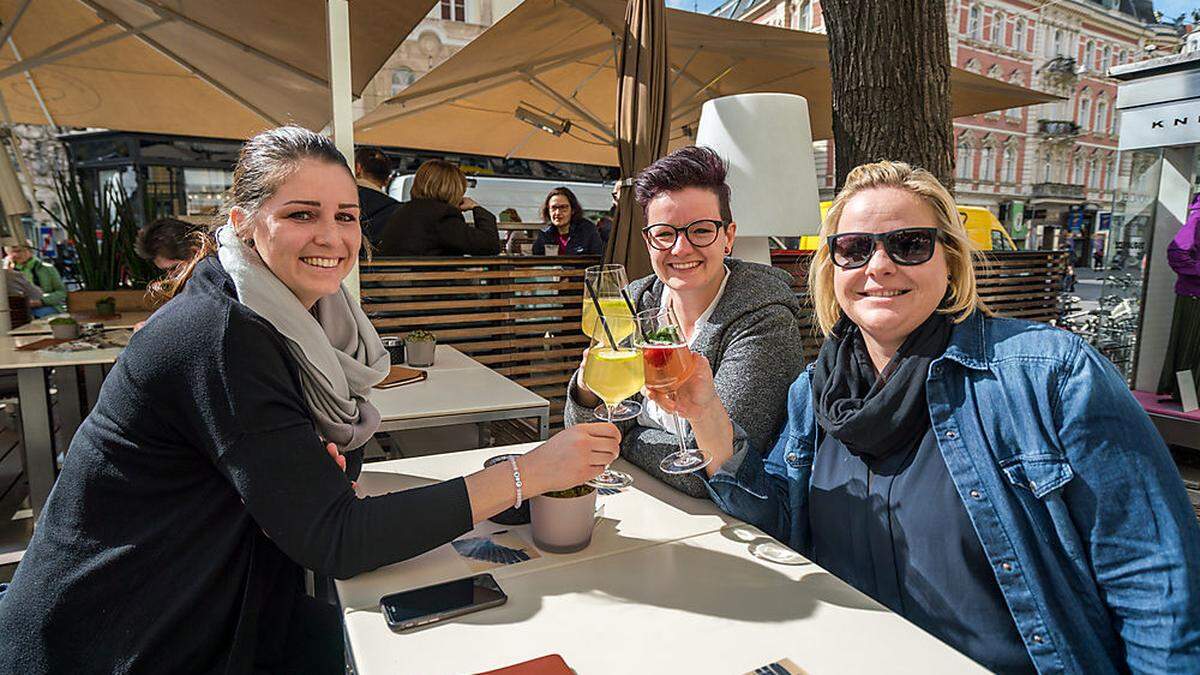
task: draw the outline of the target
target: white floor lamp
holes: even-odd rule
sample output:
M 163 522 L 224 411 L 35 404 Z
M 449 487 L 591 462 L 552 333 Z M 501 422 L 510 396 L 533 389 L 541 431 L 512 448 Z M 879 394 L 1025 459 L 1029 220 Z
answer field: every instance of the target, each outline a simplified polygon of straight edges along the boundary
M 732 211 L 738 229 L 733 256 L 770 265 L 770 236 L 795 237 L 818 234 L 820 224 L 820 208 L 807 101 L 801 96 L 776 93 L 751 93 L 711 99 L 703 105 L 695 144 L 712 148 L 727 162 Z

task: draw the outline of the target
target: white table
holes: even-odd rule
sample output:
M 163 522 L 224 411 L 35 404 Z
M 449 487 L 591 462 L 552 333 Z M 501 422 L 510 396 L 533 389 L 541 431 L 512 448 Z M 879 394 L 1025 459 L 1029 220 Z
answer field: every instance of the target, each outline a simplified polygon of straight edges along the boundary
M 18 351 L 15 347 L 39 340 L 45 336 L 6 337 L 0 337 L 0 370 L 16 370 L 20 403 L 23 463 L 29 485 L 30 501 L 35 518 L 47 499 L 56 475 L 55 446 L 48 383 L 48 376 L 51 370 L 57 369 L 59 425 L 64 439 L 68 442 L 80 424 L 85 408 L 81 407 L 80 384 L 76 368 L 83 367 L 87 410 L 95 403 L 107 367 L 114 363 L 122 350 L 118 348 L 74 352 Z
M 743 673 L 787 657 L 809 672 L 944 673 L 985 672 L 981 667 L 815 565 L 785 566 L 752 557 L 749 546 L 772 540 L 758 530 L 716 510 L 712 503 L 687 497 L 619 460 L 617 465 L 635 476 L 634 488 L 599 499 L 605 514 L 588 549 L 569 555 L 542 554 L 540 558 L 490 571 L 509 596 L 508 604 L 406 634 L 391 633 L 379 611 L 378 601 L 383 595 L 469 575 L 470 571 L 448 544 L 411 560 L 337 582 L 348 643 L 358 673 L 474 673 L 558 652 L 579 675 L 598 673 Z M 360 492 L 377 493 L 472 472 L 491 454 L 528 451 L 532 444 L 371 464 L 360 481 Z M 476 528 L 475 535 L 506 528 L 531 542 L 528 526 L 499 526 L 486 521 Z
M 51 334 L 49 320 L 62 316 L 71 316 L 80 324 L 97 321 L 94 317 L 86 313 L 78 312 L 70 314 L 58 314 L 36 319 L 26 324 L 11 330 L 9 334 L 13 336 L 21 336 L 38 335 L 43 336 Z M 101 321 L 107 329 L 132 329 L 135 324 L 145 321 L 151 316 L 152 312 L 140 311 L 130 311 L 126 312 L 120 312 L 118 318 Z
M 424 368 L 429 376 L 425 381 L 382 390 L 372 389 L 371 400 L 381 413 L 381 432 L 535 417 L 539 420 L 539 438 L 548 438 L 549 418 L 549 404 L 547 400 L 447 345 L 437 345 L 433 367 Z

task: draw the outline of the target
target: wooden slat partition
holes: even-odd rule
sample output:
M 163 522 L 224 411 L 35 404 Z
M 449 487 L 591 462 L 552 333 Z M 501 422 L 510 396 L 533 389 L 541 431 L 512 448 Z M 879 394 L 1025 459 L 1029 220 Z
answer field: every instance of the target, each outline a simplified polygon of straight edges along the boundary
M 580 330 L 584 268 L 600 263 L 598 257 L 500 257 L 408 258 L 379 258 L 361 265 L 362 304 L 381 335 L 402 336 L 415 329 L 432 330 L 442 344 L 448 344 L 551 401 L 551 425 L 561 425 L 566 386 L 589 340 Z
M 577 367 L 588 340 L 579 329 L 584 269 L 599 262 L 597 257 L 459 257 L 451 258 L 379 258 L 361 265 L 362 304 L 381 335 L 401 336 L 415 329 L 432 330 L 443 344 L 449 344 L 551 401 L 551 425 L 561 425 L 566 384 Z M 1022 251 L 979 254 L 975 266 L 981 296 L 998 314 L 1047 322 L 1057 316 L 1060 290 L 1066 267 L 1065 251 Z M 823 339 L 808 303 L 806 275 L 811 252 L 777 251 L 772 254 L 772 264 L 792 274 L 792 287 L 806 310 L 801 328 L 806 362 L 814 359 Z
M 999 315 L 1045 322 L 1057 317 L 1063 280 L 1066 271 L 1067 253 L 1063 251 L 1035 251 L 988 252 L 977 254 L 974 265 L 980 297 Z M 806 312 L 807 319 L 801 327 L 804 341 L 804 353 L 806 362 L 816 357 L 822 340 L 815 316 L 811 312 L 807 289 L 807 274 L 812 252 L 790 251 L 773 251 L 772 264 L 790 273 L 793 277 L 792 287 Z

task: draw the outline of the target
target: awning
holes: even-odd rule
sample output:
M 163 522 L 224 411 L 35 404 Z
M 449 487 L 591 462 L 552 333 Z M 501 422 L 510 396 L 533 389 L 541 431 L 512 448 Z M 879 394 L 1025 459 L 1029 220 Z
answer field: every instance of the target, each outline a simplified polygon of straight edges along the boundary
M 263 129 L 290 122 L 321 130 L 331 120 L 326 7 L 325 0 L 195 0 L 169 3 L 157 0 L 0 0 L 0 89 L 14 122 L 237 138 L 245 138 Z M 437 0 L 354 0 L 350 4 L 350 39 L 352 90 L 358 95 Z
M 356 137 L 360 143 L 498 156 L 617 165 L 613 128 L 616 96 L 616 55 L 626 4 L 621 0 L 527 0 L 441 65 L 356 123 Z M 703 102 L 709 98 L 747 92 L 783 92 L 801 95 L 808 100 L 814 139 L 832 138 L 831 80 L 826 36 L 668 9 L 668 34 L 672 112 L 670 149 L 691 143 Z M 955 68 L 951 78 L 952 112 L 955 117 L 1057 100 L 1053 96 Z

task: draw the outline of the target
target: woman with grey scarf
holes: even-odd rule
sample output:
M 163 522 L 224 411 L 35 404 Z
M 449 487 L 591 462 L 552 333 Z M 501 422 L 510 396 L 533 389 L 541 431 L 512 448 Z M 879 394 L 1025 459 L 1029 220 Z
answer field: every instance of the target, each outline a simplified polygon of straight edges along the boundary
M 327 138 L 295 126 L 260 133 L 243 147 L 234 175 L 228 220 L 162 288 L 172 298 L 132 339 L 104 384 L 98 402 L 77 433 L 29 547 L 0 605 L 0 672 L 345 672 L 337 609 L 303 595 L 303 568 L 343 578 L 418 555 L 468 532 L 474 524 L 539 493 L 577 485 L 597 475 L 617 454 L 620 433 L 608 423 L 570 429 L 518 459 L 461 478 L 401 492 L 359 499 L 342 469 L 339 452 L 356 449 L 374 433 L 380 421 L 368 393 L 389 371 L 388 355 L 360 307 L 340 284 L 358 258 L 362 237 L 356 186 L 344 158 Z
M 637 311 L 668 307 L 680 321 L 689 346 L 704 368 L 712 367 L 717 393 L 732 419 L 758 444 L 773 438 L 786 418 L 785 398 L 790 384 L 802 370 L 799 306 L 789 285 L 790 275 L 771 267 L 730 258 L 737 228 L 733 219 L 724 163 L 713 150 L 689 145 L 649 165 L 636 179 L 636 200 L 645 213 L 647 225 L 643 233 L 655 274 L 632 282 L 628 290 Z M 662 481 L 694 497 L 709 498 L 703 482 L 696 474 L 668 475 L 658 468 L 664 457 L 678 450 L 673 417 L 650 400 L 644 400 L 642 413 L 634 420 L 622 422 L 621 456 Z M 569 385 L 565 415 L 567 426 L 592 419 L 592 408 L 600 402 L 576 373 Z M 688 447 L 698 447 L 688 430 Z

